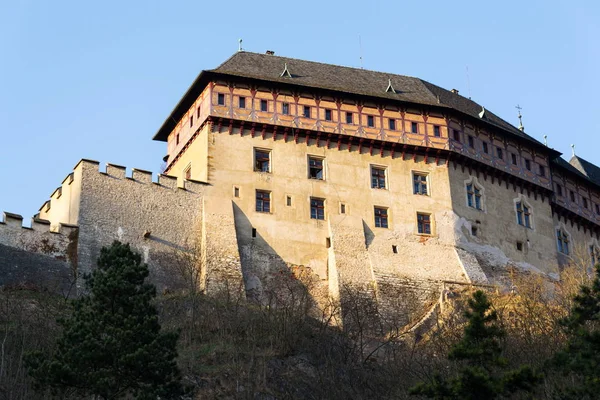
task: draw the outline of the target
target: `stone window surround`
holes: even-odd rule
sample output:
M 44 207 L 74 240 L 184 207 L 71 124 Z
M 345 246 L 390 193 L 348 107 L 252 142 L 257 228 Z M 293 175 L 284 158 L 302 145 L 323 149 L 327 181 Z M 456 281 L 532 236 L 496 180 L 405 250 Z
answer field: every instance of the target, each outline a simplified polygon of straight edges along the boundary
M 527 196 L 519 192 L 518 197 L 513 199 L 513 209 L 515 213 L 515 221 L 518 226 L 535 231 L 535 221 L 533 208 L 527 199 Z M 518 220 L 517 205 L 519 203 L 521 203 L 529 209 L 530 228 L 524 225 L 519 224 Z
M 465 200 L 465 204 L 469 209 L 473 209 L 480 212 L 487 213 L 485 187 L 481 184 L 476 176 L 470 176 L 468 180 L 464 180 Z M 470 184 L 479 189 L 481 197 L 481 210 L 474 207 L 469 206 L 467 187 Z
M 566 229 L 566 225 L 561 221 L 555 226 L 554 230 L 554 234 L 555 242 L 557 247 L 557 251 L 563 256 L 571 258 L 571 256 L 573 253 L 574 246 L 571 233 Z M 558 231 L 562 233 L 566 236 L 568 245 L 568 252 L 566 253 L 560 250 L 558 242 L 559 240 L 558 235 Z
M 431 197 L 432 194 L 430 178 L 430 174 L 428 171 L 412 170 L 411 171 L 411 184 L 412 188 L 411 190 L 414 196 L 415 195 L 427 196 Z M 415 182 L 415 178 L 416 174 L 418 176 L 425 176 L 426 180 L 426 192 L 425 194 L 419 193 L 415 193 L 415 189 L 414 186 Z

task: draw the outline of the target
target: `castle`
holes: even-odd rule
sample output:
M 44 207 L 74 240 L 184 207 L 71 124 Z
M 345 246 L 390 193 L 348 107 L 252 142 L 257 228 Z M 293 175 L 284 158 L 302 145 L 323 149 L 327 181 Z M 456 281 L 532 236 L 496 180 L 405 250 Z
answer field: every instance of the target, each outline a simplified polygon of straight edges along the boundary
M 123 166 L 108 164 L 100 170 L 97 161 L 81 160 L 34 217 L 31 228 L 22 228 L 22 217 L 5 212 L 0 228 L 0 285 L 42 282 L 64 291 L 81 283 L 71 278 L 90 271 L 101 247 L 116 239 L 133 244 L 150 266 L 155 280 L 165 287 L 176 284 L 170 267 L 177 252 L 198 250 L 202 266 L 201 287 L 208 292 L 223 287 L 241 287 L 247 296 L 259 299 L 280 270 L 304 271 L 316 278 L 320 290 L 336 297 L 344 286 L 361 288 L 385 308 L 400 303 L 405 293 L 421 293 L 417 297 L 437 296 L 446 284 L 502 284 L 509 269 L 534 271 L 554 279 L 578 250 L 593 265 L 600 256 L 600 168 L 576 156 L 568 163 L 555 151 L 454 90 L 449 91 L 417 78 L 262 54 L 239 51 L 215 69 L 202 71 L 153 137 L 167 143 L 166 169 L 154 182 L 151 172 L 133 169 L 130 177 Z

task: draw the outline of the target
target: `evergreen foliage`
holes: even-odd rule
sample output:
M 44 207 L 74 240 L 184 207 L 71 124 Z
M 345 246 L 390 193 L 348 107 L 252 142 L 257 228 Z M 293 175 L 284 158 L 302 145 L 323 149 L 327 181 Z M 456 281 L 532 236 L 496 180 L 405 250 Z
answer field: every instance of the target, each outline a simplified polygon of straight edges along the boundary
M 596 399 L 600 394 L 600 268 L 597 264 L 595 278 L 590 286 L 582 286 L 579 292 L 574 298 L 574 303 L 570 314 L 560 322 L 566 329 L 568 336 L 568 341 L 565 349 L 557 354 L 554 359 L 554 364 L 565 373 L 572 374 L 571 384 L 560 397 L 566 399 Z
M 457 375 L 449 379 L 444 378 L 438 374 L 428 383 L 421 383 L 411 389 L 410 393 L 437 399 L 493 399 L 521 390 L 530 391 L 540 378 L 528 367 L 524 366 L 516 370 L 505 371 L 507 362 L 502 356 L 500 341 L 506 333 L 497 323 L 498 316 L 484 292 L 478 290 L 468 302 L 469 309 L 464 313 L 468 321 L 464 329 L 464 336 L 450 351 L 448 358 L 460 366 Z
M 149 273 L 147 265 L 142 263 L 140 255 L 132 251 L 128 245 L 116 241 L 109 247 L 102 248 L 95 271 L 85 278 L 89 294 L 73 301 L 73 313 L 66 319 L 59 321 L 65 330 L 57 342 L 56 351 L 50 356 L 37 352 L 26 357 L 29 371 L 39 389 L 50 389 L 56 394 L 69 394 L 83 397 L 91 395 L 107 400 L 124 398 L 149 399 L 177 399 L 182 393 L 179 370 L 176 364 L 177 353 L 176 348 L 178 334 L 161 332 L 157 311 L 152 302 L 156 294 L 154 285 L 144 283 Z

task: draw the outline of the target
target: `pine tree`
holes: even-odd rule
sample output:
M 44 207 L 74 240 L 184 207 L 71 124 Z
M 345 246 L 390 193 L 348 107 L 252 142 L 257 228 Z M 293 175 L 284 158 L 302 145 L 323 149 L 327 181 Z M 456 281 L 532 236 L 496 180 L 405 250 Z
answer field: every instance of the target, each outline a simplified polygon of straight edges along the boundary
M 566 329 L 568 340 L 565 349 L 557 354 L 554 359 L 554 364 L 558 369 L 567 374 L 572 374 L 569 386 L 560 397 L 567 399 L 597 399 L 600 393 L 600 265 L 597 265 L 595 279 L 590 286 L 582 286 L 579 292 L 574 298 L 574 303 L 570 314 L 560 322 Z
M 175 399 L 182 394 L 179 371 L 176 364 L 176 344 L 179 334 L 161 332 L 157 310 L 151 303 L 156 294 L 154 285 L 144 283 L 149 273 L 147 265 L 142 263 L 140 255 L 132 251 L 128 245 L 115 241 L 110 247 L 102 249 L 97 262 L 97 267 L 90 276 L 85 277 L 88 294 L 73 301 L 73 314 L 60 322 L 64 329 L 63 335 L 58 340 L 55 353 L 50 356 L 38 353 L 27 356 L 28 371 L 39 389 L 50 389 L 56 394 L 69 392 L 82 397 L 92 395 L 105 400 L 119 399 L 128 396 L 138 399 Z
M 449 379 L 442 378 L 439 374 L 434 376 L 432 382 L 419 384 L 411 389 L 410 393 L 437 399 L 492 399 L 521 390 L 530 391 L 539 378 L 530 368 L 525 366 L 517 370 L 505 371 L 507 362 L 502 356 L 500 341 L 505 334 L 504 330 L 497 324 L 497 313 L 491 309 L 491 304 L 484 292 L 478 290 L 468 302 L 469 309 L 464 313 L 468 321 L 464 329 L 464 336 L 450 351 L 448 358 L 461 366 L 456 376 Z

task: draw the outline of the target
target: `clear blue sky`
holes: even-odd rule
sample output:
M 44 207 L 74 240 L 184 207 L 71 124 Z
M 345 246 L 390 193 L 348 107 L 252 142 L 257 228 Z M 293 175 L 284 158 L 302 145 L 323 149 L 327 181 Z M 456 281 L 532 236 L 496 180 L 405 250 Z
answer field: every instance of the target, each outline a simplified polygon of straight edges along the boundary
M 522 105 L 526 132 L 540 140 L 546 133 L 550 146 L 570 156 L 570 143 L 576 143 L 578 155 L 600 165 L 600 1 L 400 1 L 334 2 L 305 0 L 300 2 L 280 1 L 79 1 L 5 0 L 0 2 L 0 211 L 20 213 L 28 220 L 82 157 L 155 171 L 159 170 L 167 144 L 150 140 L 200 70 L 214 68 L 237 50 L 239 37 L 247 51 L 263 52 L 268 49 L 279 55 L 350 66 L 359 66 L 359 34 L 361 38 L 364 68 L 420 77 L 448 89 L 455 88 L 517 126 L 515 105 Z M 468 65 L 470 86 L 465 73 Z

